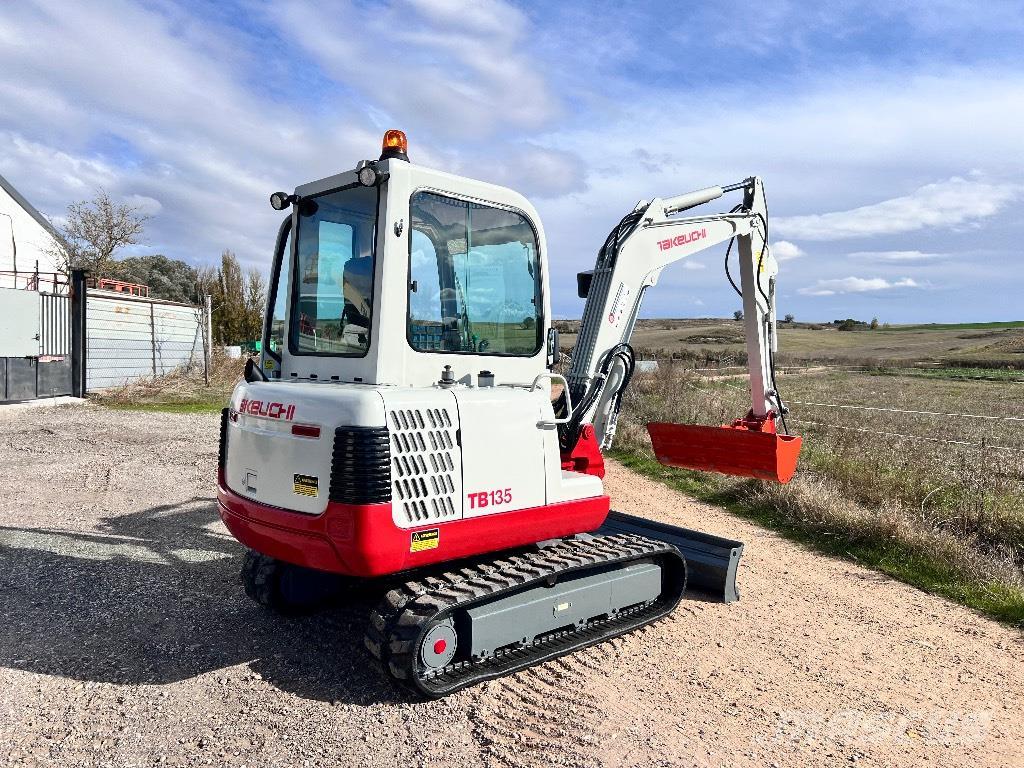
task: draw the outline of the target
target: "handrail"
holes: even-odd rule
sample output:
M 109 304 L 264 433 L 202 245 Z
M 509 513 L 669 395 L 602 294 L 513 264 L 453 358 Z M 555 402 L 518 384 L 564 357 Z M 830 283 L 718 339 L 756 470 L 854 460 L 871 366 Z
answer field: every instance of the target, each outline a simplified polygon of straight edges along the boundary
M 566 402 L 566 409 L 567 417 L 560 419 L 556 417 L 552 420 L 543 419 L 538 422 L 538 426 L 555 426 L 568 423 L 571 417 L 572 411 L 571 399 L 568 382 L 564 376 L 560 374 L 551 372 L 545 372 L 538 375 L 534 380 L 530 387 L 531 392 L 536 390 L 540 381 L 546 379 L 553 381 L 560 380 L 563 385 Z

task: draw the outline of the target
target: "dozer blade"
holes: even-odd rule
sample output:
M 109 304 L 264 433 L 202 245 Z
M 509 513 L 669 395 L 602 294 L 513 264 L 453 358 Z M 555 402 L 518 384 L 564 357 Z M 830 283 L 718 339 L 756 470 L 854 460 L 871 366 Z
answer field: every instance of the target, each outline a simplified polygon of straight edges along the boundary
M 740 421 L 731 425 L 718 427 L 654 422 L 647 425 L 656 457 L 661 464 L 672 467 L 715 472 L 787 483 L 794 475 L 802 441 L 798 436 L 776 434 L 773 430 L 759 431 L 745 427 Z
M 719 602 L 731 603 L 740 599 L 736 583 L 737 569 L 744 547 L 743 543 L 680 527 L 653 521 L 639 517 L 612 511 L 595 535 L 606 535 L 627 533 L 674 545 L 683 555 L 687 563 L 687 589 L 701 593 Z

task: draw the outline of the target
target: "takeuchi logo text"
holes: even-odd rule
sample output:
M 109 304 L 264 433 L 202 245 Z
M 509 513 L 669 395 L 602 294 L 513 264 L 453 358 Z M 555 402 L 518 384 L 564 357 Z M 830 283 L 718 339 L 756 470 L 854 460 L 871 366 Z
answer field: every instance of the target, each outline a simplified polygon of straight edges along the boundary
M 257 416 L 261 416 L 269 418 L 288 420 L 292 420 L 295 410 L 295 405 L 278 402 L 270 402 L 259 400 L 243 398 L 240 404 L 239 412 Z
M 658 242 L 659 250 L 664 251 L 679 246 L 685 245 L 707 237 L 706 227 L 681 235 L 679 235 L 674 238 L 665 239 Z

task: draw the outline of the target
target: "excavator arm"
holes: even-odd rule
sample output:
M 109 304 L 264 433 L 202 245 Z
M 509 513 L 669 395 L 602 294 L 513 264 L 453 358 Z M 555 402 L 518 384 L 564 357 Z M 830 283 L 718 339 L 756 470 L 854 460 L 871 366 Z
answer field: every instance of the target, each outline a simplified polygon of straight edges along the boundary
M 751 397 L 751 411 L 729 428 L 775 434 L 775 419 L 785 412 L 774 382 L 773 356 L 777 346 L 776 333 L 775 289 L 778 266 L 768 247 L 768 218 L 763 183 L 755 176 L 736 184 L 708 188 L 671 198 L 642 202 L 611 232 L 599 254 L 593 272 L 579 275 L 581 293 L 587 300 L 567 379 L 573 405 L 571 419 L 563 434 L 571 442 L 578 427 L 591 423 L 602 450 L 612 446 L 621 396 L 632 372 L 632 351 L 628 346 L 646 289 L 656 285 L 663 268 L 706 249 L 735 241 L 740 280 L 737 290 L 742 296 Z M 743 201 L 728 213 L 683 217 L 678 214 L 734 191 L 743 191 Z

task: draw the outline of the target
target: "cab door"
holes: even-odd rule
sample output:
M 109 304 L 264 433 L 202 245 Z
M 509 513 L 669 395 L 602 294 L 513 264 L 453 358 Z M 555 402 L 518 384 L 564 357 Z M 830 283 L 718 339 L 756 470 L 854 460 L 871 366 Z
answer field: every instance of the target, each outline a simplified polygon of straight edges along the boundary
M 463 473 L 463 516 L 467 518 L 543 506 L 546 502 L 543 432 L 540 426 L 544 393 L 501 387 L 482 387 L 454 391 L 460 415 Z

